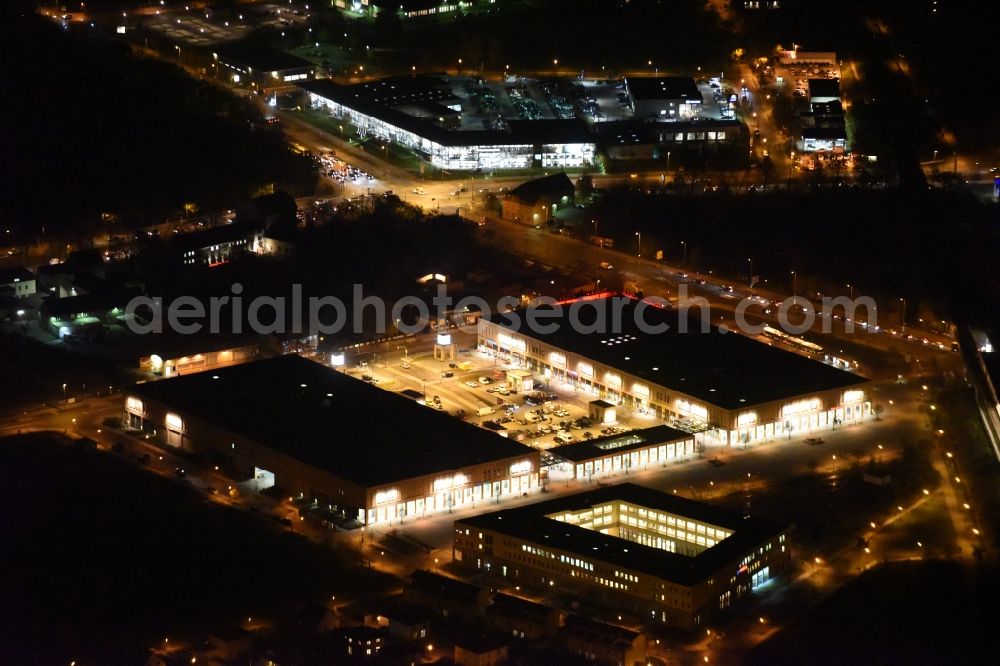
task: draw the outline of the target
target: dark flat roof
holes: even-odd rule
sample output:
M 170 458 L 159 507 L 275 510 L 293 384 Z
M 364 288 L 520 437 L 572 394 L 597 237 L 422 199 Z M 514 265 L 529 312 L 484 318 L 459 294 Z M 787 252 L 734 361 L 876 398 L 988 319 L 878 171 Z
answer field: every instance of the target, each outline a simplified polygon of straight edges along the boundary
M 981 354 L 990 382 L 993 384 L 994 390 L 1000 393 L 1000 352 L 982 352 Z
M 786 531 L 788 527 L 763 519 L 741 515 L 718 507 L 629 483 L 624 483 L 537 503 L 457 520 L 460 524 L 486 529 L 579 555 L 584 558 L 601 561 L 649 574 L 684 585 L 692 585 L 715 573 L 722 567 L 737 561 L 770 539 Z M 546 517 L 552 514 L 581 510 L 615 501 L 622 501 L 699 521 L 733 531 L 728 538 L 692 557 L 647 546 Z
M 0 268 L 0 284 L 13 284 L 11 283 L 26 281 L 35 279 L 35 275 L 22 266 L 13 266 Z
M 740 121 L 732 119 L 696 118 L 687 120 L 666 120 L 651 122 L 647 120 L 637 120 L 607 121 L 594 124 L 594 133 L 604 142 L 618 145 L 657 142 L 661 141 L 661 136 L 690 131 L 701 131 L 736 130 L 743 133 L 746 126 Z
M 524 182 L 511 190 L 508 196 L 527 204 L 535 204 L 541 197 L 553 194 L 557 195 L 568 191 L 572 195 L 575 189 L 574 185 L 564 171 Z
M 86 294 L 58 299 L 50 297 L 43 302 L 39 309 L 41 318 L 53 317 L 57 319 L 78 314 L 84 314 L 96 316 L 104 314 L 116 307 L 124 309 L 128 302 L 136 293 L 123 291 L 112 294 Z
M 437 599 L 470 605 L 475 603 L 483 587 L 426 570 L 418 569 L 412 573 L 408 590 L 414 593 L 425 595 Z
M 172 244 L 181 251 L 192 250 L 198 250 L 215 245 L 230 243 L 239 240 L 246 240 L 262 229 L 263 224 L 250 221 L 243 221 L 224 224 L 184 234 L 180 234 L 169 239 Z
M 703 97 L 697 86 L 693 77 L 671 76 L 673 77 L 631 77 L 626 80 L 626 85 L 633 99 L 640 100 L 650 99 L 655 100 L 694 100 L 702 103 Z
M 819 79 L 809 79 L 808 84 L 810 97 L 827 97 L 840 98 L 841 94 L 840 87 L 840 83 L 838 79 L 833 79 L 821 78 Z
M 663 425 L 648 428 L 576 442 L 551 448 L 546 451 L 551 454 L 573 462 L 580 462 L 617 454 L 640 448 L 671 442 L 693 439 L 694 435 Z
M 313 63 L 288 52 L 257 44 L 251 44 L 244 42 L 237 42 L 215 47 L 213 51 L 218 54 L 221 59 L 231 61 L 251 68 L 259 72 L 267 72 L 314 67 Z
M 621 649 L 628 648 L 639 635 L 639 633 L 621 626 L 608 624 L 576 614 L 571 614 L 566 617 L 562 633 L 575 639 L 597 644 L 615 646 Z
M 846 139 L 846 128 L 842 127 L 820 127 L 802 128 L 802 138 L 827 139 Z
M 132 392 L 247 438 L 313 466 L 366 487 L 370 487 L 520 455 L 536 457 L 536 450 L 434 410 L 397 394 L 374 387 L 335 370 L 294 354 L 133 386 Z
M 543 621 L 558 611 L 542 604 L 526 599 L 503 593 L 497 593 L 493 598 L 491 603 L 486 609 L 486 613 L 524 620 Z
M 494 314 L 491 320 L 507 328 L 560 348 L 726 409 L 738 409 L 758 404 L 800 396 L 813 392 L 849 387 L 867 382 L 865 378 L 732 332 L 723 334 L 713 325 L 708 333 L 702 334 L 698 308 L 692 308 L 686 334 L 678 331 L 679 312 L 643 304 L 638 319 L 652 325 L 669 325 L 669 330 L 656 334 L 642 331 L 637 321 L 637 300 L 621 296 L 609 296 L 601 298 L 587 298 L 560 305 L 536 307 L 539 323 L 556 330 L 546 333 L 532 332 L 526 324 L 525 310 L 516 310 L 519 320 L 512 320 L 507 312 Z M 612 333 L 578 332 L 570 323 L 569 312 L 577 311 L 580 324 L 592 325 L 602 313 L 611 331 L 615 302 L 621 303 L 620 331 Z M 561 318 L 546 318 L 545 312 L 562 311 Z

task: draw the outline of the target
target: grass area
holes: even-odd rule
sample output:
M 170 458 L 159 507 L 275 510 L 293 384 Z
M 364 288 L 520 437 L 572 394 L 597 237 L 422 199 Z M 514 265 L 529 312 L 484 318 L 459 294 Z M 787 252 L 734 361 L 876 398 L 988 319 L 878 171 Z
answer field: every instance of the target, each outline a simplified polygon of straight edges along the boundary
M 314 45 L 304 45 L 286 50 L 292 54 L 319 65 L 326 61 L 335 69 L 349 66 L 353 63 L 350 59 L 346 58 L 341 48 L 333 45 L 321 43 L 318 47 Z
M 0 440 L 0 485 L 6 490 L 0 520 L 4 527 L 4 547 L 0 549 L 0 567 L 4 572 L 0 601 L 0 652 L 8 663 L 144 663 L 147 648 L 169 636 L 172 642 L 200 641 L 213 628 L 239 622 L 249 616 L 269 620 L 289 617 L 308 601 L 329 599 L 332 593 L 347 599 L 360 592 L 376 594 L 391 582 L 374 572 L 353 568 L 346 555 L 336 554 L 249 514 L 215 505 L 183 485 L 141 471 L 114 455 L 65 446 L 57 435 L 35 434 Z
M 914 446 L 908 446 L 900 457 L 885 464 L 884 470 L 892 476 L 892 483 L 882 486 L 865 482 L 863 476 L 871 460 L 857 453 L 846 455 L 834 474 L 829 455 L 816 451 L 816 473 L 797 477 L 759 489 L 735 489 L 719 502 L 735 510 L 749 510 L 755 515 L 794 525 L 793 540 L 808 552 L 829 553 L 852 543 L 871 521 L 880 522 L 892 513 L 898 504 L 908 504 L 919 496 L 923 488 L 935 489 L 938 482 L 929 461 L 929 444 L 920 441 Z M 927 534 L 936 554 L 950 553 L 954 535 L 936 522 L 935 508 L 947 520 L 948 513 L 928 502 L 925 513 L 919 513 L 911 518 L 912 530 L 899 533 L 911 535 L 910 543 L 922 539 L 914 534 Z
M 884 549 L 910 551 L 913 557 L 922 556 L 928 557 L 949 556 L 956 554 L 955 531 L 942 494 L 936 494 L 928 500 L 896 521 L 880 540 L 879 547 Z
M 107 362 L 77 353 L 61 345 L 48 345 L 13 333 L 0 336 L 0 344 L 6 352 L 0 355 L 0 375 L 5 379 L 0 385 L 0 404 L 10 408 L 32 402 L 48 401 L 52 402 L 77 395 L 89 385 L 90 391 L 131 381 L 128 375 Z
M 305 107 L 299 112 L 302 119 L 315 127 L 336 137 L 348 140 L 362 149 L 394 165 L 415 173 L 420 173 L 420 164 L 426 165 L 426 170 L 431 170 L 430 165 L 412 152 L 397 144 L 390 144 L 386 150 L 382 150 L 382 143 L 358 138 L 357 129 L 349 122 L 335 118 L 326 111 Z
M 939 409 L 929 413 L 933 421 L 934 428 L 942 430 L 941 445 L 954 453 L 957 466 L 956 471 L 962 477 L 975 513 L 979 517 L 978 526 L 984 533 L 982 539 L 994 549 L 1000 548 L 1000 530 L 996 530 L 996 521 L 985 517 L 995 517 L 1000 511 L 1000 478 L 997 474 L 998 466 L 994 453 L 982 425 L 972 390 L 965 384 L 956 384 L 936 392 L 934 400 Z
M 1000 581 L 996 570 L 972 569 L 953 562 L 933 561 L 913 561 L 882 566 L 864 573 L 748 654 L 744 664 L 810 664 L 814 666 L 853 664 L 967 664 L 992 662 L 995 627 L 1000 615 L 992 597 Z
M 337 119 L 332 116 L 326 111 L 314 109 L 308 106 L 303 106 L 301 110 L 297 112 L 303 120 L 323 131 L 330 133 L 332 135 L 345 140 L 355 139 L 357 135 L 356 129 L 351 123 Z

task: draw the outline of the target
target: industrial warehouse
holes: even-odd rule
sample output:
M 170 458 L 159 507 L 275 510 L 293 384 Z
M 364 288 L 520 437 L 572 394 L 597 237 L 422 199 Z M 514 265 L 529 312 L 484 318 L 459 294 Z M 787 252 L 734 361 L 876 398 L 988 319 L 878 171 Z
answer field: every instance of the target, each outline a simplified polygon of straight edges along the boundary
M 462 127 L 462 100 L 446 76 L 397 77 L 343 86 L 328 80 L 305 81 L 299 86 L 309 93 L 311 104 L 354 126 L 359 135 L 397 143 L 421 155 L 437 168 L 459 170 L 528 168 L 533 166 L 550 167 L 579 167 L 593 164 L 596 147 L 585 123 L 574 119 L 511 120 L 502 126 L 485 129 Z
M 125 418 L 130 427 L 145 430 L 163 444 L 194 452 L 256 480 L 258 491 L 275 485 L 287 493 L 315 500 L 320 506 L 338 507 L 365 524 L 399 521 L 457 507 L 521 496 L 538 488 L 539 454 L 535 450 L 438 412 L 407 398 L 375 387 L 302 357 L 289 355 L 134 386 L 126 393 Z
M 621 408 L 658 417 L 685 431 L 701 432 L 727 445 L 766 440 L 859 421 L 871 413 L 865 389 L 868 379 L 734 333 L 724 334 L 714 325 L 702 334 L 701 322 L 691 321 L 689 326 L 679 326 L 683 314 L 629 298 L 607 294 L 480 319 L 478 326 L 479 349 L 544 376 L 549 381 L 589 393 Z M 613 333 L 591 332 L 604 313 L 620 312 Z M 651 334 L 649 326 L 670 326 L 664 333 Z M 530 328 L 524 323 L 533 317 L 545 325 Z
M 467 567 L 531 586 L 568 588 L 592 602 L 649 621 L 693 629 L 783 571 L 790 564 L 790 548 L 786 541 L 788 527 L 632 484 L 623 484 L 455 521 L 454 559 Z

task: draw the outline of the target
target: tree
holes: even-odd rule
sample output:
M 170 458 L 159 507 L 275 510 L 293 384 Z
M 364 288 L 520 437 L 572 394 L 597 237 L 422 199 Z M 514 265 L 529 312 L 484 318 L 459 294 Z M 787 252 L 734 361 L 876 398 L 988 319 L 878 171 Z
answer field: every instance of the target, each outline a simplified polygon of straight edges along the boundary
M 775 168 L 771 156 L 767 155 L 763 157 L 760 165 L 763 178 L 763 187 L 766 192 L 768 184 L 773 176 Z

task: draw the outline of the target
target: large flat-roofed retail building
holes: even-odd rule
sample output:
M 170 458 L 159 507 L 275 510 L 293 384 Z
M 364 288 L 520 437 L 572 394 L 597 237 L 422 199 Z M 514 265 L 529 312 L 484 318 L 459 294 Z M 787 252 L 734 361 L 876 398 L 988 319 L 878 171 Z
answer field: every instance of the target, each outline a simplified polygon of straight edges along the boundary
M 130 426 L 152 432 L 163 444 L 192 451 L 258 479 L 263 487 L 275 485 L 284 490 L 348 512 L 367 524 L 417 517 L 436 511 L 524 495 L 538 487 L 539 453 L 531 448 L 436 411 L 393 392 L 382 390 L 299 356 L 291 355 L 133 386 L 126 394 L 125 417 Z
M 464 89 L 446 76 L 427 75 L 384 79 L 342 86 L 329 80 L 306 81 L 299 86 L 308 92 L 313 107 L 327 110 L 335 117 L 351 124 L 359 135 L 397 143 L 417 153 L 437 168 L 460 170 L 523 168 L 538 166 L 545 168 L 577 167 L 594 164 L 595 144 L 585 123 L 579 120 L 510 120 L 503 129 L 460 129 L 461 113 L 457 119 L 453 112 L 462 110 Z M 433 108 L 440 108 L 441 114 L 429 113 Z
M 697 307 L 690 313 L 692 320 L 682 321 L 683 314 L 624 296 L 603 295 L 480 318 L 478 325 L 479 348 L 546 377 L 549 381 L 583 391 L 630 410 L 657 416 L 684 430 L 707 432 L 728 444 L 752 442 L 861 420 L 871 413 L 865 389 L 868 380 L 860 376 L 732 332 L 723 333 L 713 325 L 704 334 Z M 528 326 L 533 317 L 544 326 Z M 605 332 L 595 332 L 603 320 Z M 670 327 L 664 332 L 652 332 L 662 326 Z
M 790 563 L 790 549 L 785 537 L 790 527 L 632 484 L 621 484 L 454 521 L 454 559 L 466 567 L 511 580 L 517 584 L 575 593 L 598 605 L 637 616 L 647 622 L 656 622 L 693 629 L 783 571 Z

